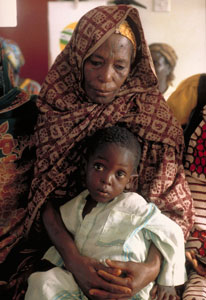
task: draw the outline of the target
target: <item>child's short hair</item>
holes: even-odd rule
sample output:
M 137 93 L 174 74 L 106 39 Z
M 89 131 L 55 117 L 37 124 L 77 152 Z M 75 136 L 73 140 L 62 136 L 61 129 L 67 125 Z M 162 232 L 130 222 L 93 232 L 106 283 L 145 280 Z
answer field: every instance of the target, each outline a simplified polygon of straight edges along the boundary
M 113 127 L 109 127 L 97 130 L 93 135 L 88 138 L 87 143 L 87 150 L 86 157 L 87 159 L 96 152 L 97 148 L 98 148 L 102 145 L 109 144 L 116 144 L 124 148 L 128 149 L 133 153 L 134 157 L 134 170 L 136 170 L 140 160 L 141 154 L 141 148 L 140 144 L 134 134 L 127 129 L 128 128 L 117 126 L 111 126 Z

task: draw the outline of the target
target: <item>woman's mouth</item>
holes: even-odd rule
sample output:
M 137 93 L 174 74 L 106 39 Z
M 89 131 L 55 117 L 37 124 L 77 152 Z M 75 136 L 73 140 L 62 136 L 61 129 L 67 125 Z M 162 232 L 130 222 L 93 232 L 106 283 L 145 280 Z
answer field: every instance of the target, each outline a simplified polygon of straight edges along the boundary
M 104 97 L 106 97 L 114 92 L 111 91 L 106 91 L 98 90 L 94 89 L 94 93 L 95 92 L 97 96 Z

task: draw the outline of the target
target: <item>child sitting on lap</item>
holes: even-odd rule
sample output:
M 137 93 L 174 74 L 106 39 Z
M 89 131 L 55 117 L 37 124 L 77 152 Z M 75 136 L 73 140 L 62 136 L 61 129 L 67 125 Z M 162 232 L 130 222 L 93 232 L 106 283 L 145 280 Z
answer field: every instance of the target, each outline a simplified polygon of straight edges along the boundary
M 75 198 L 62 206 L 60 210 L 63 221 L 69 232 L 73 234 L 76 245 L 81 254 L 102 262 L 107 263 L 107 259 L 112 260 L 141 262 L 145 261 L 150 246 L 153 242 L 161 252 L 163 259 L 162 268 L 158 277 L 157 299 L 160 300 L 170 296 L 166 299 L 178 299 L 174 286 L 183 284 L 186 280 L 185 265 L 184 238 L 182 230 L 177 224 L 161 213 L 159 209 L 152 203 L 147 203 L 137 192 L 125 192 L 132 189 L 132 182 L 137 179 L 137 169 L 141 156 L 141 148 L 135 136 L 125 128 L 114 126 L 98 131 L 88 139 L 86 160 L 86 179 L 87 189 Z M 56 249 L 52 246 L 43 257 L 56 266 L 48 271 L 33 273 L 29 278 L 25 300 L 62 299 L 88 299 L 80 289 L 72 274 L 64 268 L 63 261 Z M 150 299 L 150 291 L 155 283 L 150 283 L 131 299 Z M 119 276 L 128 276 L 121 270 L 116 270 Z M 125 291 L 129 297 L 131 290 L 125 286 Z M 98 271 L 99 276 L 104 271 Z M 93 290 L 90 291 L 91 298 Z

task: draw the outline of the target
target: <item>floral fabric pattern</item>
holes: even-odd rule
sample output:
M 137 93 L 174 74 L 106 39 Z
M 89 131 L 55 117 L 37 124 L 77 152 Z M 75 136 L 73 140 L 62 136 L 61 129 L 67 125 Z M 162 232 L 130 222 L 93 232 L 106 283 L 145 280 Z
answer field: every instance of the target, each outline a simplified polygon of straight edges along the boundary
M 186 160 L 185 164 L 186 174 L 194 200 L 195 212 L 195 222 L 190 236 L 186 245 L 188 250 L 194 250 L 200 260 L 204 263 L 206 263 L 206 217 L 205 213 L 206 207 L 206 106 L 204 106 L 203 113 L 203 119 L 199 125 L 191 136 L 187 151 Z

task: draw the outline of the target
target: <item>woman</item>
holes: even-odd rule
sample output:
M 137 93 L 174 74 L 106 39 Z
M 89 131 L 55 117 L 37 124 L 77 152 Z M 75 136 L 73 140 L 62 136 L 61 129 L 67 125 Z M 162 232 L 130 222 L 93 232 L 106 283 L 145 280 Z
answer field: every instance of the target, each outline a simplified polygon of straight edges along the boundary
M 150 49 L 155 69 L 158 79 L 160 92 L 165 96 L 163 97 L 167 100 L 172 91 L 172 83 L 175 77 L 174 75 L 174 71 L 176 64 L 177 60 L 177 56 L 174 49 L 169 45 L 165 43 L 154 43 L 149 45 L 149 49 Z
M 185 145 L 186 145 L 185 149 L 184 164 L 186 176 L 193 196 L 196 213 L 195 216 L 195 221 L 186 245 L 186 254 L 188 261 L 188 279 L 183 297 L 184 300 L 201 300 L 206 298 L 206 258 L 205 260 L 206 252 L 205 236 L 206 232 L 206 217 L 205 213 L 206 207 L 206 74 L 202 73 L 193 75 L 187 78 L 182 82 L 180 84 L 168 100 L 168 102 L 175 115 L 184 129 Z
M 22 67 L 25 63 L 25 60 L 21 50 L 17 44 L 17 43 L 11 40 L 0 37 L 1 42 L 2 40 L 2 45 L 5 51 L 5 55 L 6 55 L 14 71 L 14 78 L 15 86 L 19 87 L 28 93 L 32 95 L 34 95 L 32 94 L 38 95 L 41 87 L 39 83 L 36 81 L 29 78 L 24 78 L 20 77 L 20 71 Z
M 63 258 L 65 263 L 65 267 L 73 273 L 79 285 L 86 294 L 93 293 L 92 299 L 101 298 L 123 298 L 123 293 L 120 286 L 129 286 L 134 294 L 157 276 L 159 270 L 160 258 L 153 249 L 153 255 L 148 257 L 148 261 L 142 264 L 137 264 L 130 262 L 124 264 L 112 262 L 110 267 L 119 268 L 127 272 L 128 277 L 124 278 L 116 277 L 103 271 L 104 279 L 98 276 L 98 271 L 104 267 L 97 262 L 86 257 L 81 257 L 63 226 L 58 213 L 53 209 L 76 195 L 84 189 L 84 175 L 81 158 L 81 154 L 85 149 L 84 141 L 86 136 L 101 128 L 118 124 L 131 130 L 142 144 L 143 154 L 140 165 L 138 184 L 134 188 L 147 199 L 157 204 L 164 213 L 175 221 L 181 226 L 186 239 L 193 222 L 193 211 L 191 195 L 186 181 L 182 164 L 183 139 L 182 130 L 168 108 L 157 87 L 157 81 L 137 10 L 132 7 L 124 5 L 98 7 L 88 12 L 78 23 L 70 41 L 57 58 L 50 70 L 43 84 L 37 103 L 40 113 L 35 132 L 37 151 L 37 159 L 35 167 L 35 174 L 31 188 L 28 215 L 25 225 L 25 233 L 38 226 L 32 226 L 39 216 L 39 212 L 44 208 L 43 221 L 50 237 Z
M 29 190 L 33 173 L 33 166 L 35 158 L 35 154 L 33 136 L 34 125 L 36 121 L 37 111 L 35 101 L 35 97 L 30 97 L 26 92 L 15 86 L 13 65 L 9 62 L 4 46 L 0 40 L 0 134 L 0 174 L 1 178 L 0 183 L 0 299 L 12 299 L 13 288 L 15 288 L 19 270 L 23 270 L 28 264 L 29 260 L 34 252 L 31 250 L 34 246 L 23 238 L 24 224 L 27 212 L 28 198 Z

